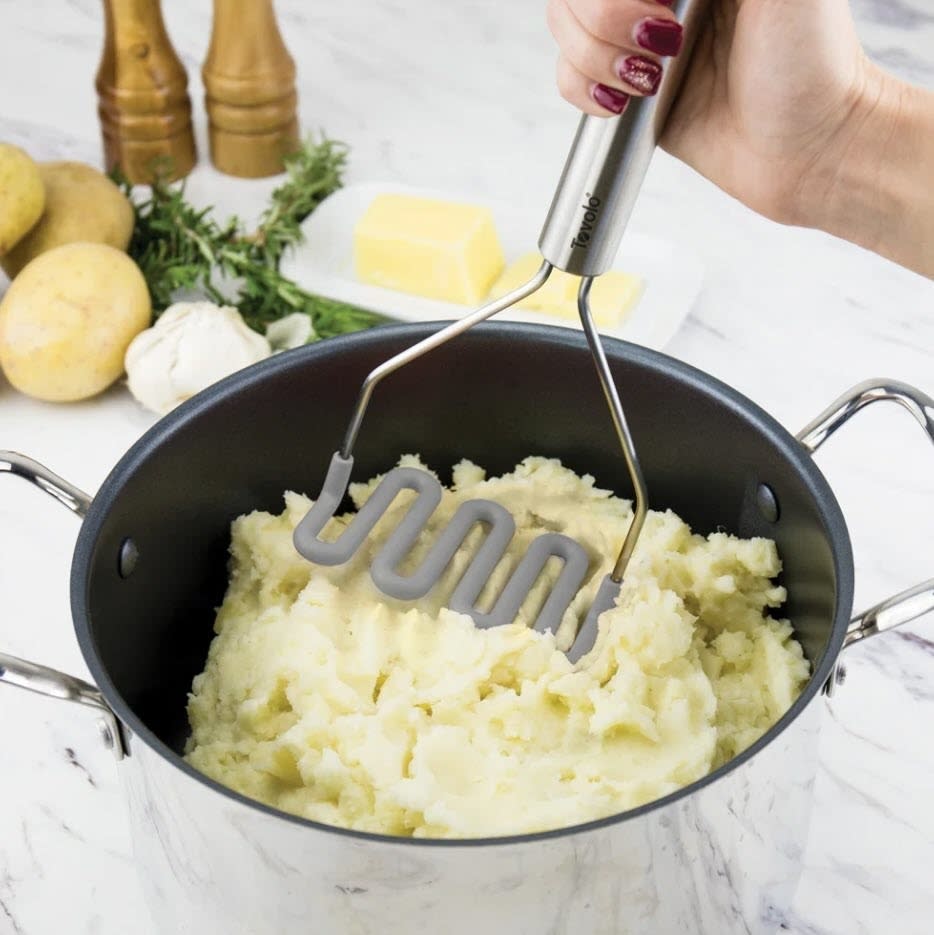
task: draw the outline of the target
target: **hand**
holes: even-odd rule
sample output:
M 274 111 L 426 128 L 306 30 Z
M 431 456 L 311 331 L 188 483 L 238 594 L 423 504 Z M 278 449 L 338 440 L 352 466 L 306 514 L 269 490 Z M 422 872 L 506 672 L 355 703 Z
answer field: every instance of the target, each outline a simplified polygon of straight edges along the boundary
M 669 118 L 661 146 L 762 215 L 784 223 L 807 223 L 808 205 L 800 203 L 810 179 L 836 149 L 849 118 L 866 95 L 874 73 L 858 42 L 847 0 L 712 0 L 707 23 L 701 30 L 679 97 Z M 549 25 L 561 49 L 557 81 L 564 97 L 587 113 L 609 115 L 625 104 L 626 95 L 654 93 L 661 78 L 665 54 L 677 54 L 681 31 L 670 10 L 655 0 L 549 0 Z

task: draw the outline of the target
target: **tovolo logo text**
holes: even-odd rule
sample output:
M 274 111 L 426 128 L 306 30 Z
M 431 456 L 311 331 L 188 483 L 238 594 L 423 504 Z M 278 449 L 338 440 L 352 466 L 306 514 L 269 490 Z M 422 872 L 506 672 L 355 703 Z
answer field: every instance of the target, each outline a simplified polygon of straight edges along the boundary
M 591 237 L 601 205 L 601 199 L 588 192 L 584 194 L 587 200 L 580 206 L 584 213 L 581 225 L 576 235 L 571 242 L 571 246 L 575 248 L 588 249 Z

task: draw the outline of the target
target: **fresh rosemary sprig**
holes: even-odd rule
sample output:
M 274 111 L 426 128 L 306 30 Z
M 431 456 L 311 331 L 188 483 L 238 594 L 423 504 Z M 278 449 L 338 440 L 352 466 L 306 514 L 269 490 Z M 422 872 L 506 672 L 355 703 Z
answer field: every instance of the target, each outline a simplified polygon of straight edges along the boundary
M 238 236 L 238 222 L 232 218 L 224 230 L 211 217 L 211 208 L 197 210 L 185 200 L 184 185 L 172 187 L 158 180 L 153 183 L 148 200 L 133 203 L 135 219 L 128 253 L 141 270 L 148 286 L 156 316 L 171 304 L 178 292 L 201 292 L 214 301 L 225 300 L 211 282 L 218 265 L 217 253 L 226 246 L 235 243 Z M 123 182 L 125 193 L 131 197 L 130 186 Z
M 342 186 L 347 157 L 347 148 L 344 144 L 326 139 L 315 145 L 309 144 L 284 161 L 289 178 L 271 194 L 271 203 L 262 216 L 257 230 L 251 239 L 256 249 L 270 265 L 276 265 L 287 247 L 300 243 L 302 239 L 300 225 L 326 197 Z
M 149 288 L 156 317 L 181 294 L 200 296 L 218 303 L 235 305 L 249 327 L 262 333 L 268 324 L 294 311 L 309 314 L 316 336 L 322 338 L 365 329 L 390 320 L 371 311 L 306 292 L 278 270 L 284 250 L 302 241 L 301 223 L 323 199 L 341 186 L 347 151 L 343 144 L 324 138 L 319 142 L 308 141 L 285 162 L 289 178 L 274 192 L 255 232 L 247 233 L 236 216 L 220 225 L 212 215 L 213 208 L 197 209 L 186 200 L 184 182 L 174 186 L 156 178 L 145 201 L 134 201 L 130 184 L 116 177 L 134 206 L 135 224 L 128 252 L 140 268 Z

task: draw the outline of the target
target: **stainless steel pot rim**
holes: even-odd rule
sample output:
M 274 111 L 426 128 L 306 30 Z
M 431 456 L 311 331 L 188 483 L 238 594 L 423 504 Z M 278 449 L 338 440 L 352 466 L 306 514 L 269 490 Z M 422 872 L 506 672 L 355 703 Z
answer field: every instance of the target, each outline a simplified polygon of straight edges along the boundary
M 821 691 L 830 678 L 844 642 L 852 608 L 854 582 L 852 550 L 846 523 L 831 487 L 809 453 L 790 432 L 754 402 L 721 381 L 666 354 L 614 338 L 603 338 L 609 359 L 624 357 L 671 374 L 696 390 L 715 395 L 719 402 L 740 414 L 785 451 L 806 480 L 831 535 L 839 547 L 834 550 L 834 569 L 837 585 L 837 600 L 831 634 L 822 657 L 812 665 L 812 676 L 799 697 L 777 723 L 746 750 L 706 776 L 666 796 L 630 810 L 572 826 L 529 833 L 495 837 L 457 838 L 416 838 L 365 832 L 326 824 L 275 809 L 232 790 L 198 771 L 151 731 L 117 691 L 100 659 L 89 624 L 86 586 L 93 547 L 109 509 L 109 505 L 138 466 L 170 436 L 233 394 L 263 382 L 271 375 L 302 368 L 316 360 L 333 357 L 349 348 L 379 345 L 394 337 L 402 345 L 419 340 L 445 323 L 391 324 L 280 353 L 221 381 L 161 419 L 132 446 L 112 470 L 96 493 L 79 532 L 72 563 L 70 585 L 72 615 L 80 648 L 93 679 L 118 718 L 134 737 L 147 745 L 190 778 L 237 803 L 300 826 L 335 835 L 405 847 L 488 847 L 540 842 L 602 829 L 668 806 L 709 786 L 756 755 L 786 728 Z M 581 354 L 590 354 L 583 334 L 565 327 L 508 322 L 491 322 L 478 325 L 470 334 L 508 343 L 529 342 L 577 349 Z M 471 341 L 469 334 L 459 340 Z

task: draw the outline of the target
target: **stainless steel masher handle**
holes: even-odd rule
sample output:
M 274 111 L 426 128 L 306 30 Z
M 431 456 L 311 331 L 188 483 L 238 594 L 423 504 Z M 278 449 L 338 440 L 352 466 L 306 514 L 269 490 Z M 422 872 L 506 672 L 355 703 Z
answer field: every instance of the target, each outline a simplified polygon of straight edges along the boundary
M 633 97 L 622 115 L 611 118 L 584 116 L 581 120 L 539 239 L 539 248 L 545 260 L 558 269 L 583 277 L 599 276 L 611 267 L 686 68 L 701 24 L 706 14 L 709 0 L 676 0 L 671 8 L 684 27 L 682 49 L 679 55 L 666 63 L 664 75 L 657 94 L 651 97 Z

